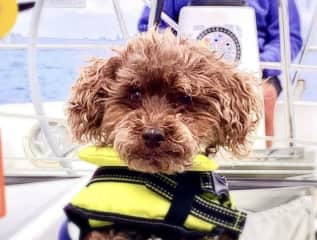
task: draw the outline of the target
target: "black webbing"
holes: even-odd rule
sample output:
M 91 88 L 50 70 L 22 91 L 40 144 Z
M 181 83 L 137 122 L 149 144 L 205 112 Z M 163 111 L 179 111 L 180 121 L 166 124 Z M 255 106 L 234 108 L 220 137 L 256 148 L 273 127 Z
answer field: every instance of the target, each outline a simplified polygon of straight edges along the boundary
M 100 182 L 124 182 L 134 184 L 140 184 L 144 185 L 149 189 L 172 202 L 171 206 L 164 220 L 167 224 L 177 226 L 184 226 L 184 223 L 189 214 L 199 218 L 206 222 L 216 225 L 235 232 L 241 232 L 245 223 L 246 218 L 246 214 L 230 207 L 230 202 L 227 185 L 225 179 L 213 173 L 199 173 L 189 172 L 177 175 L 154 174 L 150 174 L 132 171 L 126 168 L 120 167 L 102 167 L 97 170 L 88 185 Z M 205 201 L 202 193 L 209 193 L 215 196 L 219 203 L 206 199 Z M 229 204 L 229 206 L 224 205 L 224 203 Z
M 186 219 L 191 211 L 194 199 L 200 190 L 200 179 L 198 179 L 191 174 L 183 174 L 177 176 L 177 185 L 174 191 L 173 198 L 171 202 L 171 205 L 165 219 L 166 223 L 174 224 L 179 226 L 183 226 Z
M 89 234 L 90 230 L 91 232 L 88 220 L 88 217 L 82 213 L 78 211 L 74 211 L 75 208 L 70 204 L 68 204 L 64 209 L 68 219 L 69 220 L 74 223 L 79 227 L 80 231 L 79 236 L 79 240 L 80 240 L 84 239 L 88 232 Z

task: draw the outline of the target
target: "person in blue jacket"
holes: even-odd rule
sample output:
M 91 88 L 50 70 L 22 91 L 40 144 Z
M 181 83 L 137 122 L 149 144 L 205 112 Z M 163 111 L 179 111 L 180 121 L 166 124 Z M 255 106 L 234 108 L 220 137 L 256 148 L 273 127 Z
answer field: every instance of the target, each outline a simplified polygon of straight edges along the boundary
M 277 62 L 281 61 L 278 17 L 278 8 L 279 0 L 247 0 L 247 4 L 255 9 L 258 34 L 258 41 L 260 57 L 260 60 L 264 62 Z M 265 126 L 267 136 L 274 136 L 274 114 L 276 101 L 282 89 L 281 83 L 278 77 L 280 70 L 271 70 L 265 69 L 263 72 L 263 79 L 266 80 L 263 85 L 265 112 Z M 289 9 L 291 50 L 291 58 L 294 59 L 299 52 L 302 46 L 302 41 L 299 14 L 294 0 L 288 0 Z M 190 2 L 187 0 L 165 0 L 163 11 L 173 19 L 177 21 L 179 14 L 181 8 Z M 149 8 L 145 7 L 138 23 L 138 30 L 141 32 L 147 30 L 149 14 Z M 167 27 L 166 22 L 161 22 L 159 27 L 163 28 Z M 269 149 L 272 145 L 272 141 L 267 141 L 267 146 Z

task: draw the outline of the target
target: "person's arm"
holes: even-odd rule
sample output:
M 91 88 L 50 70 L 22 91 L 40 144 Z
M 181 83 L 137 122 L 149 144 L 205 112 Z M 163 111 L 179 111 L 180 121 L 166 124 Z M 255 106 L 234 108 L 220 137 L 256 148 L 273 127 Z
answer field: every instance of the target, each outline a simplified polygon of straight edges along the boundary
M 279 31 L 278 10 L 278 1 L 272 1 L 267 18 L 268 23 L 267 30 L 269 34 L 269 38 L 265 44 L 263 50 L 260 54 L 260 60 L 266 62 L 278 62 L 281 60 L 280 47 Z M 302 41 L 300 25 L 300 20 L 297 8 L 294 0 L 288 0 L 289 10 L 290 37 L 291 47 L 291 55 L 292 61 L 296 57 L 300 50 L 302 46 Z M 272 76 L 276 76 L 280 74 L 280 71 L 276 70 L 263 70 L 263 77 L 266 78 Z
M 164 3 L 163 9 L 164 13 L 168 15 L 170 17 L 175 21 L 177 20 L 179 12 L 175 10 L 175 0 L 165 0 Z M 139 20 L 138 25 L 138 30 L 141 32 L 147 31 L 148 25 L 149 15 L 150 11 L 149 7 L 145 7 L 143 10 L 141 17 Z M 160 28 L 166 28 L 168 25 L 163 21 L 161 21 L 159 25 Z

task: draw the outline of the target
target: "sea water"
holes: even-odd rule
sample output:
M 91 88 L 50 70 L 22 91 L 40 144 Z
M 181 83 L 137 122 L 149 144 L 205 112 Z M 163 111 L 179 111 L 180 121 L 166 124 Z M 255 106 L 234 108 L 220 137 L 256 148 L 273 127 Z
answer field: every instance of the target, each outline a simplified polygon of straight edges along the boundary
M 37 50 L 37 76 L 40 86 L 42 101 L 65 101 L 69 94 L 71 86 L 78 77 L 80 68 L 87 64 L 87 60 L 91 57 L 99 57 L 108 58 L 111 54 L 110 46 L 109 48 L 89 50 L 69 49 L 43 49 Z M 27 53 L 27 49 L 13 49 L 3 50 L 0 51 L 0 104 L 13 103 L 20 103 L 31 102 L 30 91 L 30 86 L 28 78 Z M 305 72 L 299 76 L 306 81 L 306 88 L 303 95 L 302 100 L 307 101 L 313 101 L 317 102 L 317 72 Z M 304 63 L 317 65 L 316 57 L 308 55 Z
M 101 57 L 106 58 L 110 56 L 110 51 L 106 49 L 90 50 L 66 49 L 42 49 L 37 51 L 37 66 L 36 70 L 37 74 L 37 78 L 40 85 L 41 97 L 43 101 L 62 101 L 66 100 L 69 94 L 71 85 L 72 85 L 78 76 L 80 68 L 86 65 L 90 57 Z M 0 50 L 0 104 L 9 103 L 20 103 L 31 102 L 30 91 L 30 86 L 28 78 L 27 51 L 28 50 L 21 49 Z

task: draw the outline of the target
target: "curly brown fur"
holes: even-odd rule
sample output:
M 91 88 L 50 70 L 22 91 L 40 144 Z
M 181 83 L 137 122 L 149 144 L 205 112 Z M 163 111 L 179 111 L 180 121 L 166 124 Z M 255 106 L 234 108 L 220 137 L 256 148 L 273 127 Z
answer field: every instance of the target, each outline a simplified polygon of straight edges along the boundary
M 209 51 L 201 44 L 177 38 L 169 31 L 158 33 L 153 30 L 132 39 L 122 50 L 116 50 L 116 55 L 108 59 L 93 59 L 89 65 L 82 69 L 80 76 L 73 88 L 67 109 L 68 121 L 75 139 L 83 143 L 92 142 L 100 146 L 113 146 L 130 168 L 146 172 L 154 173 L 158 172 L 169 173 L 181 172 L 191 165 L 193 156 L 198 153 L 209 151 L 217 151 L 221 146 L 231 151 L 237 156 L 241 156 L 247 153 L 249 149 L 249 136 L 256 128 L 260 115 L 260 106 L 256 89 L 255 79 L 252 75 L 244 73 L 218 59 L 213 52 Z M 109 232 L 104 238 L 92 237 L 87 239 L 130 239 L 120 235 L 112 236 Z M 148 141 L 147 132 L 150 132 L 151 142 Z
M 259 118 L 259 103 L 255 89 L 255 82 L 252 76 L 238 71 L 234 66 L 226 64 L 215 57 L 214 53 L 199 44 L 176 38 L 169 30 L 162 34 L 151 31 L 130 41 L 124 49 L 115 51 L 117 55 L 107 59 L 93 59 L 90 65 L 83 69 L 78 80 L 73 88 L 68 107 L 68 120 L 74 136 L 80 142 L 93 142 L 100 146 L 113 146 L 132 169 L 149 172 L 181 172 L 191 164 L 192 156 L 211 148 L 217 149 L 223 147 L 228 149 L 238 156 L 246 154 L 249 149 L 248 135 L 256 129 Z M 158 129 L 164 134 L 164 138 L 159 147 L 146 147 L 142 135 L 146 129 Z

